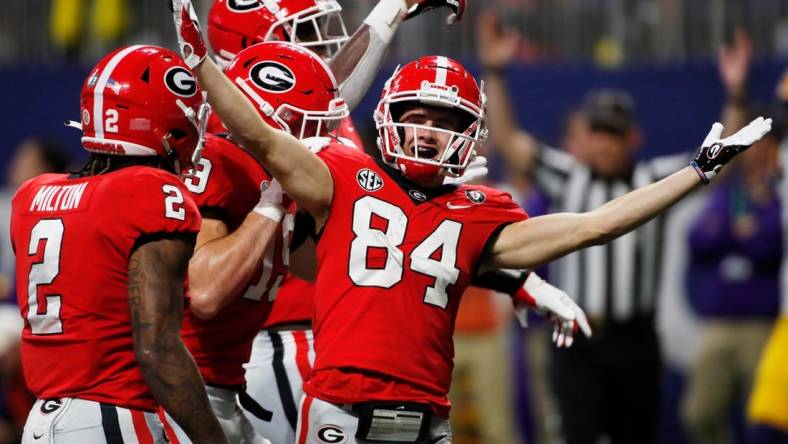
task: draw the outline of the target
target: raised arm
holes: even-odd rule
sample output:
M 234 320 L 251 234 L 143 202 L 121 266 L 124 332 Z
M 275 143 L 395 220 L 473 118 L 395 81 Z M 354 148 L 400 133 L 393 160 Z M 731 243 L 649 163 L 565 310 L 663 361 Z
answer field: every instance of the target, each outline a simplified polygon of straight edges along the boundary
M 193 248 L 193 241 L 177 237 L 173 237 L 148 242 L 138 247 L 130 257 L 128 273 L 128 301 L 132 323 L 132 329 L 135 353 L 144 378 L 156 400 L 183 429 L 194 443 L 226 443 L 227 441 L 209 404 L 204 385 L 194 361 L 182 341 L 180 331 L 184 307 L 183 284 L 189 258 Z
M 297 139 L 288 133 L 271 127 L 262 119 L 249 101 L 231 82 L 214 62 L 206 57 L 206 47 L 190 0 L 172 0 L 176 28 L 180 48 L 186 62 L 193 70 L 203 90 L 207 91 L 209 100 L 213 107 L 232 134 L 233 138 L 257 158 L 266 169 L 281 183 L 282 187 L 300 206 L 308 211 L 319 221 L 325 220 L 333 197 L 333 180 L 326 165 Z
M 484 68 L 484 85 L 488 100 L 487 105 L 487 120 L 490 130 L 490 138 L 499 154 L 505 159 L 511 172 L 523 174 L 529 173 L 535 160 L 538 143 L 534 137 L 518 126 L 516 116 L 509 99 L 510 92 L 505 80 L 504 69 L 514 57 L 519 46 L 520 35 L 515 31 L 502 31 L 499 17 L 493 13 L 487 12 L 480 16 L 477 26 L 477 44 L 478 56 Z
M 734 132 L 743 127 L 747 122 L 748 117 L 747 96 L 747 81 L 753 53 L 753 44 L 748 34 L 742 29 L 736 29 L 731 45 L 723 46 L 720 50 L 718 65 L 720 75 L 726 94 L 726 100 L 723 106 L 722 115 L 722 122 L 729 132 Z
M 532 268 L 588 246 L 606 243 L 642 225 L 678 201 L 703 183 L 708 183 L 730 159 L 757 141 L 771 129 L 771 119 L 758 118 L 737 133 L 725 139 L 720 139 L 724 127 L 718 123 L 714 124 L 691 165 L 660 181 L 635 190 L 609 202 L 596 210 L 582 214 L 561 213 L 528 219 L 505 227 L 493 244 L 484 262 L 485 267 L 500 268 Z
M 332 59 L 329 64 L 340 86 L 340 96 L 344 98 L 350 109 L 354 109 L 363 99 L 379 71 L 394 34 L 403 20 L 419 14 L 427 9 L 423 6 L 420 10 L 418 5 L 431 3 L 432 8 L 444 6 L 450 8 L 455 16 L 461 15 L 465 8 L 465 0 L 451 1 L 441 0 L 437 1 L 417 0 L 380 0 L 350 39 Z M 413 8 L 413 14 L 407 14 Z

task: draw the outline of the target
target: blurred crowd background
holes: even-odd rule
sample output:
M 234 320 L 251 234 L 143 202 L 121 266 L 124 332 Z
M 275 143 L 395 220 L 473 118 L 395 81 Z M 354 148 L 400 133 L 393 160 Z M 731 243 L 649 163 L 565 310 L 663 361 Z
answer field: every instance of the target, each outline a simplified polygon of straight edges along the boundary
M 549 325 L 534 316 L 526 330 L 515 324 L 507 297 L 473 289 L 464 297 L 455 337 L 457 352 L 453 391 L 455 442 L 460 444 L 614 442 L 707 443 L 783 442 L 788 435 L 788 389 L 768 384 L 788 383 L 788 297 L 781 296 L 780 278 L 785 218 L 781 194 L 785 193 L 782 128 L 788 95 L 788 78 L 782 78 L 788 59 L 788 0 L 474 0 L 462 23 L 442 27 L 443 11 L 402 25 L 386 64 L 365 100 L 352 114 L 369 150 L 375 150 L 372 114 L 383 81 L 397 64 L 430 52 L 455 57 L 488 81 L 492 138 L 483 151 L 491 162 L 490 184 L 509 189 L 532 215 L 566 209 L 573 177 L 584 174 L 609 185 L 613 197 L 618 182 L 632 184 L 633 171 L 654 170 L 696 149 L 712 122 L 723 121 L 732 133 L 757 113 L 775 118 L 775 131 L 713 186 L 695 194 L 634 240 L 631 248 L 651 251 L 650 269 L 627 268 L 611 253 L 597 250 L 586 259 L 606 262 L 605 272 L 573 285 L 559 267 L 541 270 L 540 274 L 578 299 L 590 316 L 596 335 L 567 352 L 552 349 Z M 0 205 L 0 444 L 16 442 L 31 402 L 19 369 L 17 338 L 22 325 L 15 303 L 13 255 L 7 240 L 10 196 L 23 181 L 42 172 L 69 170 L 84 160 L 77 131 L 63 127 L 63 120 L 77 119 L 80 87 L 88 70 L 103 54 L 128 43 L 150 43 L 175 48 L 171 19 L 164 0 L 7 0 L 0 3 L 1 160 L 4 179 Z M 340 0 L 348 30 L 355 29 L 375 4 L 374 0 Z M 549 145 L 573 160 L 563 182 L 550 175 Z M 642 310 L 630 316 L 620 311 L 619 280 L 629 279 L 630 293 Z M 628 442 L 618 434 L 627 424 L 638 429 L 643 438 Z M 199 12 L 207 13 L 211 0 L 195 0 Z M 752 397 L 755 380 L 759 398 Z

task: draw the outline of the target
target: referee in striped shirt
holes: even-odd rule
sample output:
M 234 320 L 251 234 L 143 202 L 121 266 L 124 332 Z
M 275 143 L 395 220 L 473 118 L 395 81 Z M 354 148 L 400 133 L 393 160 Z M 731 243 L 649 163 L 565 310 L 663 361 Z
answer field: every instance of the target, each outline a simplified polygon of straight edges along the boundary
M 590 340 L 580 336 L 572 350 L 554 350 L 552 370 L 553 385 L 567 443 L 594 443 L 599 436 L 608 435 L 613 443 L 654 442 L 656 435 L 659 399 L 660 364 L 659 349 L 654 320 L 666 215 L 662 214 L 642 227 L 610 243 L 581 250 L 551 264 L 550 280 L 575 299 L 588 316 L 595 334 Z M 589 126 L 582 161 L 566 152 L 541 145 L 516 124 L 502 70 L 514 54 L 511 34 L 500 33 L 495 18 L 486 17 L 479 26 L 479 56 L 485 68 L 485 87 L 488 98 L 488 120 L 493 141 L 513 174 L 530 174 L 533 186 L 548 197 L 552 212 L 583 212 L 595 209 L 607 202 L 632 190 L 660 180 L 688 163 L 692 156 L 688 154 L 635 162 L 635 153 L 640 143 L 640 133 L 635 122 L 634 105 L 630 96 L 622 91 L 603 90 L 590 93 L 582 106 Z

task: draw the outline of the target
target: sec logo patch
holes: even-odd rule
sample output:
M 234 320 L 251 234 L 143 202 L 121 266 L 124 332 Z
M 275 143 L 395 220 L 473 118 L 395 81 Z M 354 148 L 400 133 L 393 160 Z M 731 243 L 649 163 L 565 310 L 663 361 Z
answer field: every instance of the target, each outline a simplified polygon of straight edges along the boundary
M 364 168 L 366 169 L 359 170 L 357 174 L 357 182 L 364 190 L 372 192 L 376 191 L 383 187 L 384 183 L 382 178 L 374 171 Z

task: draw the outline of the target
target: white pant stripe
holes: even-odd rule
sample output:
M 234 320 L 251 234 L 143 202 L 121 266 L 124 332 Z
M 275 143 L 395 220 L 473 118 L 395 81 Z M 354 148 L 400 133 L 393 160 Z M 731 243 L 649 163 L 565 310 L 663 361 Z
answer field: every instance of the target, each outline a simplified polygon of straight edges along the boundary
M 295 431 L 288 421 L 283 404 L 282 396 L 277 387 L 277 380 L 274 368 L 274 346 L 269 332 L 264 330 L 259 333 L 255 339 L 250 360 L 245 366 L 246 370 L 247 393 L 262 406 L 272 411 L 274 415 L 271 422 L 264 422 L 250 415 L 247 415 L 257 431 L 270 439 L 275 443 L 295 443 Z M 295 408 L 297 416 L 299 404 L 303 393 L 301 373 L 297 364 L 297 351 L 296 336 L 302 336 L 306 337 L 306 344 L 302 345 L 307 348 L 310 369 L 314 363 L 313 335 L 311 330 L 304 331 L 278 331 L 277 335 L 281 339 L 283 354 L 281 359 L 291 391 L 293 399 L 290 401 Z
M 121 434 L 125 443 L 134 443 L 138 442 L 138 439 L 134 429 L 134 425 L 132 419 L 131 413 L 128 409 L 116 408 Z

